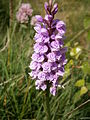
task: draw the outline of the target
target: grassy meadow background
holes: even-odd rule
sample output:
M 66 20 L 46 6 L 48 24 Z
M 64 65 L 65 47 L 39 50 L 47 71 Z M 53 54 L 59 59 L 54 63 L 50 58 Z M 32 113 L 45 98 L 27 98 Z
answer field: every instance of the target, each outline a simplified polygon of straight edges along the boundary
M 39 14 L 43 16 L 45 15 L 44 4 L 45 0 L 21 0 L 23 1 L 17 0 L 0 0 L 0 120 L 46 120 L 45 112 L 43 107 L 44 101 L 44 93 L 41 91 L 36 91 L 35 86 L 33 81 L 28 74 L 30 72 L 29 65 L 31 60 L 31 56 L 33 52 L 33 46 L 34 42 L 33 37 L 35 33 L 33 26 L 31 26 L 29 22 L 27 26 L 19 24 L 16 19 L 16 13 L 22 1 L 23 2 L 29 2 L 33 9 L 33 16 Z M 54 97 L 50 94 L 50 106 L 51 110 L 52 120 L 78 120 L 82 119 L 85 120 L 90 119 L 90 0 L 55 0 L 58 4 L 59 8 L 58 12 L 55 17 L 65 22 L 67 28 L 65 44 L 68 48 L 68 51 L 66 55 L 68 62 L 65 68 L 65 73 L 64 78 L 60 80 L 60 84 L 64 85 L 65 89 L 59 88 L 56 96 Z M 12 16 L 11 18 L 10 14 L 10 1 L 13 1 Z

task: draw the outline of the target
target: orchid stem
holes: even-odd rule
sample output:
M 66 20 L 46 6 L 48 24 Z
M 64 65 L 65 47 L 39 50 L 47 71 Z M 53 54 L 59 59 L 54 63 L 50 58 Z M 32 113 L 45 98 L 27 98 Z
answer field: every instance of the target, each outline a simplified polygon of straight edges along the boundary
M 45 110 L 46 112 L 47 120 L 51 120 L 50 110 L 49 99 L 49 85 L 47 85 L 47 87 L 45 95 Z

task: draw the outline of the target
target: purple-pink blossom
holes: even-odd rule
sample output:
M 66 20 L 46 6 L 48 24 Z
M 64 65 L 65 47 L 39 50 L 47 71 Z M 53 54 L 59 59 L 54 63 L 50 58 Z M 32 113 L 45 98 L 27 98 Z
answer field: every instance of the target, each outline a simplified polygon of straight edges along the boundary
M 50 8 L 50 4 L 49 6 L 47 2 L 45 4 L 45 8 L 46 14 L 44 18 L 41 16 L 40 15 L 36 15 L 36 17 L 37 21 L 34 28 L 36 32 L 34 38 L 35 42 L 34 47 L 34 52 L 32 56 L 32 60 L 29 67 L 33 71 L 31 71 L 30 75 L 35 81 L 36 89 L 40 89 L 44 91 L 45 90 L 47 89 L 47 84 L 49 84 L 50 92 L 51 94 L 55 96 L 57 92 L 57 88 L 59 83 L 59 79 L 60 75 L 62 78 L 65 72 L 64 67 L 64 66 L 67 62 L 66 57 L 65 59 L 65 54 L 68 48 L 64 47 L 64 43 L 66 28 L 66 26 L 64 22 L 60 20 L 54 18 L 55 15 L 58 10 L 58 6 L 59 5 L 55 4 Z
M 49 62 L 45 62 L 42 64 L 43 72 L 47 73 L 50 73 L 51 71 L 51 63 Z
M 30 4 L 28 3 L 22 3 L 16 15 L 16 17 L 18 21 L 18 22 L 23 23 L 28 23 L 29 18 L 32 16 L 33 9 L 32 9 Z

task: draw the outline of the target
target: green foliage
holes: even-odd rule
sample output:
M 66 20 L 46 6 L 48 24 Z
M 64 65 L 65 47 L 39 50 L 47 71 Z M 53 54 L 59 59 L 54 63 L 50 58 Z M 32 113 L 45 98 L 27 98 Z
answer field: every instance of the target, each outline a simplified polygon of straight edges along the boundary
M 84 27 L 87 28 L 90 24 L 90 17 L 86 17 L 84 20 Z
M 90 66 L 88 62 L 84 62 L 82 66 L 82 71 L 83 69 L 84 74 L 90 74 Z
M 87 82 L 86 85 L 88 89 L 89 91 L 90 89 L 90 83 Z
M 86 94 L 84 93 L 87 93 L 88 90 L 84 85 L 82 88 L 81 86 L 80 95 Z
M 81 97 L 80 96 L 80 90 L 79 90 L 74 94 L 73 99 L 74 104 L 75 103 L 79 101 Z
M 89 41 L 90 43 L 90 31 L 88 32 L 87 41 Z
M 75 86 L 80 87 L 84 86 L 85 82 L 85 80 L 83 79 L 79 80 L 75 83 Z
M 78 45 L 78 47 L 72 49 L 70 53 L 71 56 L 75 56 L 78 55 L 78 57 L 81 51 L 81 49 Z
M 0 0 L 0 36 L 1 34 L 0 40 L 2 36 L 3 37 L 6 32 L 7 26 L 9 26 L 9 0 L 5 1 L 6 0 Z

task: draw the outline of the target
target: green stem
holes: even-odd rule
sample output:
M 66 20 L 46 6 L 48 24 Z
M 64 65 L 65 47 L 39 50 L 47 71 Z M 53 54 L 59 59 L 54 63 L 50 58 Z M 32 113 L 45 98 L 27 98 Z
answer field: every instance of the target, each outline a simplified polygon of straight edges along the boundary
M 49 99 L 49 85 L 47 85 L 47 87 L 45 95 L 45 110 L 46 112 L 47 120 L 51 120 L 50 110 Z

